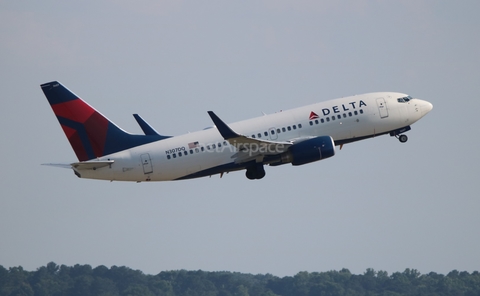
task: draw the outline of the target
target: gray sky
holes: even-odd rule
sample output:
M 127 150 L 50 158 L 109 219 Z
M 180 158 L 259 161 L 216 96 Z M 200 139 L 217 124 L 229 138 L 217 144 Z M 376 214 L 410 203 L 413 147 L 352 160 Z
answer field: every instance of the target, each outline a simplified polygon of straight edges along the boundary
M 415 267 L 422 273 L 480 269 L 480 200 L 478 190 L 480 160 L 478 131 L 480 48 L 479 1 L 161 1 L 47 1 L 0 1 L 0 42 L 1 130 L 0 266 L 19 266 L 31 271 L 54 260 L 57 264 L 124 265 L 151 274 L 174 269 L 268 273 L 284 277 L 302 271 L 325 271 L 346 268 L 357 274 L 368 268 L 393 272 Z M 127 131 L 142 133 L 131 114 L 138 113 L 162 134 L 177 135 L 212 125 L 206 111 L 213 110 L 228 123 L 334 98 L 374 91 L 399 91 L 434 103 L 433 111 L 414 125 L 406 145 L 386 136 L 347 145 L 333 158 L 299 167 L 266 167 L 267 176 L 260 181 L 248 181 L 242 172 L 187 181 L 138 184 L 77 179 L 71 170 L 44 167 L 40 163 L 76 161 L 74 154 L 38 85 L 57 79 Z

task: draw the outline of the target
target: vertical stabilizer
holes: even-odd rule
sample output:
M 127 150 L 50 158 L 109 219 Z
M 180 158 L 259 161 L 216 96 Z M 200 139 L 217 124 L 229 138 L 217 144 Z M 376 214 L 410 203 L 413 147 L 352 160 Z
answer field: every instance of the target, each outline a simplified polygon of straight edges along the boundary
M 133 135 L 126 132 L 121 129 L 84 101 L 57 81 L 42 84 L 41 87 L 74 151 L 80 161 L 85 161 L 124 150 L 141 145 L 164 139 L 169 137 L 157 135 Z

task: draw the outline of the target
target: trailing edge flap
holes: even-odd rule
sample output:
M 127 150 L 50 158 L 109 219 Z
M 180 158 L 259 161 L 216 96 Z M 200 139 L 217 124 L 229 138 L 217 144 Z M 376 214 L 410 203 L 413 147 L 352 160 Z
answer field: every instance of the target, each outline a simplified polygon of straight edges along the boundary
M 114 163 L 114 160 L 110 160 L 106 161 L 96 161 L 82 162 L 78 162 L 70 164 L 71 167 L 76 169 L 79 170 L 96 169 L 108 166 Z
M 222 137 L 232 145 L 237 148 L 238 152 L 231 157 L 236 158 L 235 162 L 240 163 L 250 161 L 254 159 L 262 158 L 266 155 L 273 155 L 282 153 L 288 150 L 288 148 L 294 143 L 290 142 L 281 142 L 256 139 L 239 134 L 234 131 L 225 123 L 212 111 L 207 111 Z

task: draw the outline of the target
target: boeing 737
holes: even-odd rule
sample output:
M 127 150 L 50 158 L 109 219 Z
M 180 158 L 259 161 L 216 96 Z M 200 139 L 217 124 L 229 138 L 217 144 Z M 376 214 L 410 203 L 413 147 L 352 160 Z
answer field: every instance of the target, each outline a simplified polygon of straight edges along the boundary
M 212 111 L 207 111 L 215 126 L 206 129 L 178 136 L 166 136 L 160 134 L 138 115 L 133 114 L 145 135 L 128 134 L 56 80 L 40 85 L 79 161 L 68 164 L 48 164 L 50 165 L 71 168 L 78 177 L 83 178 L 116 181 L 160 181 L 188 179 L 227 173 L 232 171 L 245 170 L 247 179 L 262 179 L 265 175 L 265 165 L 276 166 L 290 163 L 295 166 L 302 165 L 335 156 L 335 147 L 365 139 L 385 135 L 396 137 L 402 144 L 409 140 L 404 133 L 410 130 L 410 126 L 431 111 L 433 107 L 431 103 L 410 96 L 406 94 L 393 92 L 377 92 L 331 100 L 229 124 L 226 123 Z

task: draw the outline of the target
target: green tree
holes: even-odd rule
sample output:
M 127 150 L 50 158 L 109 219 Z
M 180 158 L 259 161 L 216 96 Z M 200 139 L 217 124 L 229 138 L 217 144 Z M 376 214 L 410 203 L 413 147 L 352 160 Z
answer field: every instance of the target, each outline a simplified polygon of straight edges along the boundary
M 74 295 L 83 296 L 87 296 L 92 295 L 91 290 L 92 283 L 94 282 L 93 277 L 89 275 L 85 274 L 75 277 L 73 287 L 69 290 L 69 295 L 76 296 Z
M 9 268 L 8 273 L 2 272 L 6 278 L 3 280 L 4 286 L 1 291 L 3 295 L 33 295 L 34 292 L 28 281 L 29 272 L 25 271 L 21 266 L 17 267 L 13 267 Z
M 152 291 L 155 295 L 164 296 L 174 296 L 173 288 L 171 283 L 160 278 L 156 276 L 150 279 L 148 283 L 150 291 Z
M 102 295 L 107 296 L 107 295 L 111 296 L 120 295 L 115 282 L 108 278 L 102 277 L 96 276 L 98 277 L 94 277 L 94 279 L 92 283 L 90 288 L 92 295 L 98 295 L 98 296 Z
M 129 286 L 122 292 L 121 296 L 122 295 L 123 296 L 154 296 L 154 295 L 149 289 L 147 286 L 139 284 L 133 284 Z

